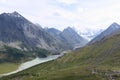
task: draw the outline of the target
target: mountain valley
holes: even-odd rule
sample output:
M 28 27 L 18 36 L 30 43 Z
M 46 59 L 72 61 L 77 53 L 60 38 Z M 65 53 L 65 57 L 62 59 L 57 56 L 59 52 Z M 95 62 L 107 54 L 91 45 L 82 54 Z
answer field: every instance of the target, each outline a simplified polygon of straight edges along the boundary
M 120 0 L 0 0 L 0 80 L 120 80 L 120 14 Z
M 93 43 L 90 42 L 85 46 L 81 48 L 64 55 L 64 56 L 55 60 L 51 61 L 41 64 L 38 65 L 23 71 L 19 72 L 19 73 L 7 76 L 1 78 L 1 80 L 38 80 L 114 80 L 120 80 L 120 59 L 120 53 L 119 55 L 120 49 L 120 33 L 118 29 L 119 28 L 115 29 L 119 32 L 114 31 L 112 28 L 111 30 L 113 30 L 108 36 L 108 34 L 101 39 L 97 41 L 95 39 L 95 42 L 93 38 Z M 97 36 L 102 36 L 103 33 L 107 33 L 105 32 L 111 29 L 111 25 L 109 28 L 99 35 Z M 112 24 L 113 25 L 112 27 L 114 27 L 114 25 Z M 94 38 L 96 39 L 98 37 Z M 113 34 L 115 35 L 110 35 Z

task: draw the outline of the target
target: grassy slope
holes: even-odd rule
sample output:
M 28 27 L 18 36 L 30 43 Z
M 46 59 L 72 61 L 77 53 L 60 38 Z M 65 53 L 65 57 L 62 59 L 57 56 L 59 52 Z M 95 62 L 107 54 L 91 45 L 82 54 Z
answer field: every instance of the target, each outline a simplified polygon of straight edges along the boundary
M 20 64 L 26 61 L 34 59 L 36 56 L 43 57 L 45 57 L 51 54 L 50 52 L 44 49 L 40 49 L 33 51 L 22 51 L 15 48 L 10 47 L 6 46 L 3 46 L 5 47 L 1 47 L 4 49 L 0 49 L 0 74 L 6 73 L 16 70 L 19 66 Z
M 70 53 L 65 55 L 65 56 L 60 58 L 56 60 L 41 64 L 34 67 L 18 73 L 13 75 L 1 78 L 0 80 L 35 80 L 107 80 L 107 78 L 105 74 L 106 73 L 111 70 L 120 70 L 120 35 L 115 35 L 117 36 L 114 36 L 91 45 L 85 47 L 81 49 Z M 94 71 L 98 72 L 96 74 L 92 74 L 93 70 Z M 120 79 L 118 76 L 118 80 Z
M 19 63 L 27 61 L 33 59 L 37 57 L 48 57 L 46 56 L 53 54 L 49 51 L 44 49 L 39 49 L 30 51 L 26 51 L 15 48 L 8 46 L 3 46 L 2 48 L 4 49 L 0 49 L 0 64 L 3 63 L 7 62 L 8 64 L 8 62 L 11 63 L 18 63 L 19 61 Z
M 10 72 L 16 70 L 18 68 L 19 64 L 11 63 L 1 63 L 0 66 L 0 74 L 2 74 Z

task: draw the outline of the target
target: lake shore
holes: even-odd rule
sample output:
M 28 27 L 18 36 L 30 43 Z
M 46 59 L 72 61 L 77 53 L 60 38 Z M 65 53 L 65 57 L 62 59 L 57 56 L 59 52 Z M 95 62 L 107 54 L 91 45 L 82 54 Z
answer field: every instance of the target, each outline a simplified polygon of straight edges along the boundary
M 63 55 L 69 51 L 65 51 L 60 54 L 58 55 L 51 55 L 45 58 L 38 58 L 38 57 L 33 60 L 29 61 L 26 62 L 21 64 L 18 68 L 17 70 L 7 73 L 3 74 L 0 74 L 1 78 L 2 76 L 6 76 L 17 73 L 24 70 L 39 64 L 50 61 L 54 60 L 60 57 L 65 56 Z

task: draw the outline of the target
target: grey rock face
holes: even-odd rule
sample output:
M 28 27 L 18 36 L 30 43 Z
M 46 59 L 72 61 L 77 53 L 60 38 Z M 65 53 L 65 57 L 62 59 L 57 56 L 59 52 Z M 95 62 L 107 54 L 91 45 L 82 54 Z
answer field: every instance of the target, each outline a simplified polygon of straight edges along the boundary
M 66 48 L 68 48 L 72 49 L 76 47 L 81 47 L 85 45 L 88 41 L 79 35 L 75 30 L 70 27 L 67 28 L 62 31 L 62 32 L 56 29 L 52 28 L 47 29 L 47 30 L 52 36 L 57 37 L 55 38 L 59 40 L 59 42 L 62 42 L 65 46 L 66 44 Z
M 28 20 L 26 19 L 18 13 L 16 12 L 12 12 L 14 13 L 4 13 L 0 15 L 0 41 L 1 41 L 6 45 L 10 45 L 11 43 L 15 46 L 18 47 L 19 45 L 19 48 L 24 49 L 31 50 L 35 49 L 42 48 L 49 50 L 58 50 L 60 47 L 55 38 L 48 34 L 44 29 L 40 28 L 39 27 Z M 18 42 L 20 43 L 18 44 L 14 44 L 14 43 Z
M 103 39 L 107 39 L 105 38 L 112 36 L 116 34 L 120 31 L 120 25 L 116 23 L 111 24 L 105 31 L 104 31 L 99 35 L 92 40 L 91 41 L 89 44 L 90 44 L 94 43 Z
M 57 51 L 57 52 L 65 50 L 72 49 L 77 46 L 81 46 L 80 47 L 86 44 L 87 42 L 87 40 L 86 40 L 77 34 L 77 32 L 73 29 L 69 27 L 67 28 L 62 32 L 58 30 L 53 28 L 47 29 L 43 29 L 40 25 L 34 24 L 25 18 L 17 12 L 12 12 L 14 13 L 4 13 L 0 15 L 0 41 L 5 45 L 11 46 L 19 49 L 26 50 L 34 50 L 42 48 L 45 49 L 52 51 Z
M 79 35 L 75 30 L 70 27 L 69 27 L 65 29 L 64 30 L 60 35 L 64 41 L 66 41 L 68 45 L 75 47 L 77 46 L 80 47 L 84 46 L 88 41 Z

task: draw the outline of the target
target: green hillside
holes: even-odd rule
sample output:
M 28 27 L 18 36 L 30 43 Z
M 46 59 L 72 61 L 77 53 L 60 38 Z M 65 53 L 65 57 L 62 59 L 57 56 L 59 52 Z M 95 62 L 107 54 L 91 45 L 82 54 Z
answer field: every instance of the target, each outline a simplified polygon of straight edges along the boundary
M 16 48 L 11 47 L 7 46 L 3 46 L 5 47 L 1 47 L 4 49 L 0 49 L 0 74 L 2 74 L 14 71 L 15 70 L 20 66 L 20 64 L 30 60 L 32 60 L 37 57 L 46 57 L 50 55 L 51 55 L 53 54 L 49 51 L 44 49 L 40 49 L 32 51 L 23 51 Z
M 4 77 L 3 76 L 0 80 L 112 80 L 113 77 L 116 80 L 120 80 L 120 71 L 119 73 L 120 67 L 120 34 L 117 34 L 117 35 L 110 37 L 99 42 L 97 42 L 93 44 L 87 46 L 78 50 L 77 50 L 65 55 L 65 56 L 53 61 L 47 62 L 33 67 L 23 71 L 16 74 Z
M 34 58 L 39 57 L 48 57 L 46 56 L 53 54 L 49 51 L 44 49 L 39 49 L 31 51 L 27 51 L 19 50 L 19 49 L 7 46 L 4 46 L 6 47 L 2 47 L 5 49 L 0 49 L 0 64 L 3 63 L 19 63 L 34 59 Z

